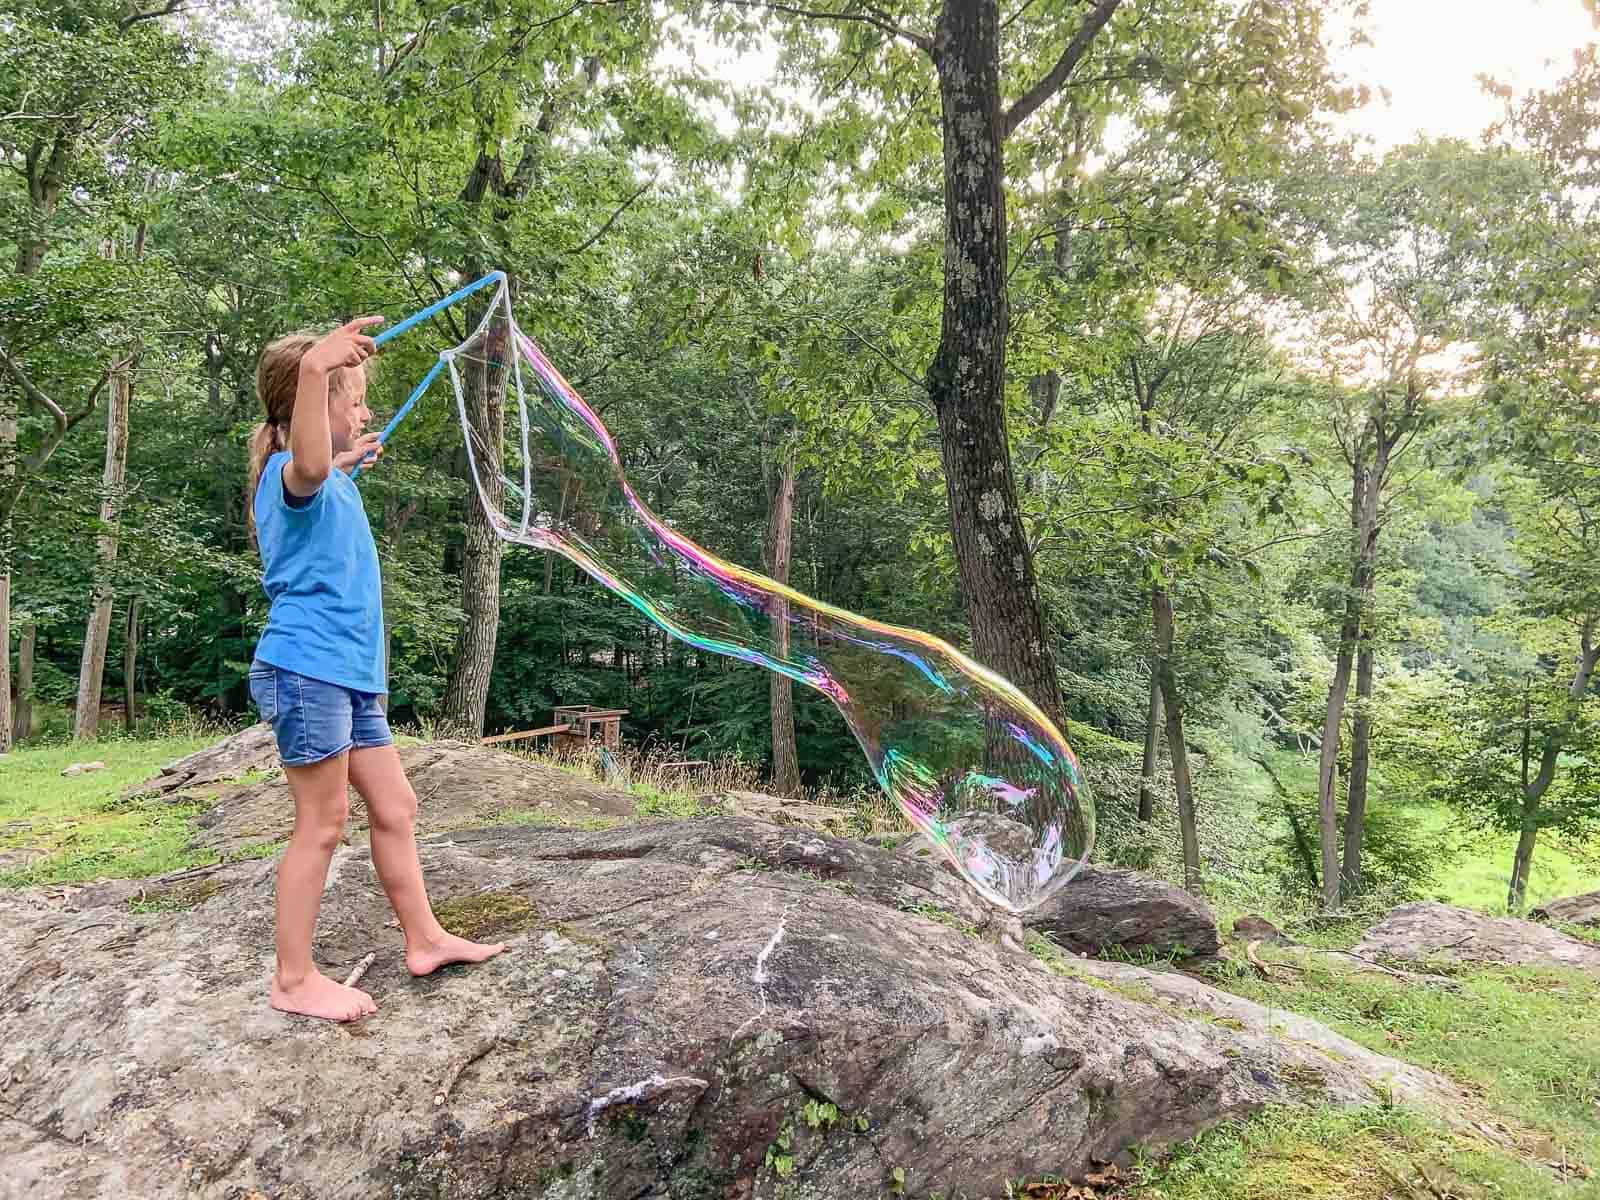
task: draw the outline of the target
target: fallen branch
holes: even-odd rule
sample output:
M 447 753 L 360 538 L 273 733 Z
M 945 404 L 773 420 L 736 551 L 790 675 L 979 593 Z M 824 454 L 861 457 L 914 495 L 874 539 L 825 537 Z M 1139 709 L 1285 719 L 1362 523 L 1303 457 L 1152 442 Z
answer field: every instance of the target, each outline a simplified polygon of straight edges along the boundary
M 1246 947 L 1246 958 L 1250 965 L 1263 980 L 1271 980 L 1272 976 L 1267 966 L 1258 956 L 1256 952 L 1260 944 L 1260 939 L 1249 941 Z
M 487 1054 L 497 1044 L 498 1038 L 490 1037 L 481 1042 L 465 1055 L 455 1061 L 449 1066 L 433 1099 L 435 1107 L 443 1106 L 447 1101 L 449 1094 L 459 1077 L 466 1068 Z
M 344 986 L 353 987 L 358 983 L 375 960 L 375 952 L 370 952 L 362 958 L 344 981 Z

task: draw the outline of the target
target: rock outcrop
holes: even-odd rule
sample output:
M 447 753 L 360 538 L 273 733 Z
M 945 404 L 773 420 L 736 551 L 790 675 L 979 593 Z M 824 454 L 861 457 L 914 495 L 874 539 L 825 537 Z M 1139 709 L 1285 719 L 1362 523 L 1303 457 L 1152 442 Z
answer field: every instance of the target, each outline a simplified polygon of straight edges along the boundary
M 550 824 L 567 822 L 603 824 L 635 814 L 635 800 L 626 792 L 596 784 L 579 774 L 504 752 L 460 742 L 442 741 L 401 746 L 398 754 L 418 797 L 418 830 L 421 835 L 512 818 L 527 818 Z M 200 819 L 199 843 L 227 856 L 288 838 L 293 822 L 293 801 L 280 770 L 263 780 L 226 790 Z M 366 812 L 358 794 L 351 789 L 349 831 L 358 838 L 366 826 Z
M 1023 915 L 1023 925 L 1049 935 L 1057 943 L 1080 954 L 1094 955 L 1113 950 L 1128 955 L 1162 958 L 1211 957 L 1220 951 L 1220 941 L 1214 914 L 1204 901 L 1177 887 L 1132 870 L 1110 867 L 1088 866 L 1037 909 Z
M 1550 901 L 1530 911 L 1530 918 L 1568 924 L 1600 927 L 1600 890 L 1579 895 Z
M 447 923 L 510 942 L 509 952 L 483 966 L 410 979 L 367 851 L 359 842 L 336 853 L 319 924 L 318 954 L 331 975 L 378 951 L 364 982 L 381 1011 L 360 1025 L 337 1026 L 279 1015 L 263 1003 L 272 954 L 272 862 L 249 860 L 185 878 L 177 894 L 147 885 L 168 911 L 131 912 L 124 895 L 83 891 L 64 901 L 37 890 L 0 893 L 0 1135 L 6 1148 L 0 1197 L 362 1198 L 795 1197 L 854 1200 L 881 1194 L 898 1171 L 908 1194 L 1001 1195 L 1005 1181 L 1079 1171 L 1273 1103 L 1368 1103 L 1386 1096 L 1447 1111 L 1464 1100 L 1443 1078 L 1358 1048 L 1308 1020 L 1267 1013 L 1187 977 L 1069 959 L 1054 968 L 982 936 L 987 916 L 967 888 L 926 861 L 821 834 L 740 817 L 588 829 L 509 824 L 432 836 L 420 847 L 428 883 Z
M 1419 963 L 1489 963 L 1550 968 L 1576 968 L 1600 973 L 1600 947 L 1530 921 L 1505 917 L 1495 917 L 1434 902 L 1420 902 L 1397 906 L 1365 933 L 1351 952 L 1365 957 Z
M 1046 935 L 1072 953 L 1093 955 L 1110 953 L 1143 958 L 1211 957 L 1219 952 L 1220 940 L 1214 915 L 1204 901 L 1168 883 L 1129 869 L 1089 865 L 1041 905 L 1021 915 L 1022 925 Z M 953 829 L 980 826 L 989 844 L 1018 857 L 1026 855 L 1033 837 L 1026 827 L 1000 816 L 978 815 L 950 823 Z M 900 839 L 895 852 L 928 863 L 954 879 L 957 874 L 942 852 L 925 835 Z

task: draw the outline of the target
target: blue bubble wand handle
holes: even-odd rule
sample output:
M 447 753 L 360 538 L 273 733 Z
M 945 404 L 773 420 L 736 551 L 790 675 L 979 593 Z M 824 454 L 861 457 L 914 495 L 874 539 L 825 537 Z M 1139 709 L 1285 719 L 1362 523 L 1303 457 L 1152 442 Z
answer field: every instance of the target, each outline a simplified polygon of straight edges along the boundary
M 497 270 L 457 290 L 374 337 L 374 343 L 379 346 L 441 311 L 491 284 L 505 282 L 506 273 Z M 379 435 L 380 444 L 385 444 L 395 429 L 425 392 L 443 368 L 445 361 L 441 356 Z M 358 464 L 351 472 L 352 481 L 358 476 L 364 464 Z

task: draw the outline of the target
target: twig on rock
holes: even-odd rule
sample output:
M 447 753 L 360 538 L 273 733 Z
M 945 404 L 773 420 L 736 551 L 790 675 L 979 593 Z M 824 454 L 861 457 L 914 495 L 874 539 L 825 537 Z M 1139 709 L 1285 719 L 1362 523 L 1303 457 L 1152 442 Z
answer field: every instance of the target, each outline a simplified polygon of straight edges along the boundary
M 362 958 L 344 981 L 344 986 L 351 987 L 358 983 L 375 960 L 375 952 L 370 952 Z
M 106 920 L 86 923 L 67 931 L 61 936 L 69 937 L 93 928 L 106 927 L 116 925 L 115 921 Z M 32 949 L 51 937 L 59 931 L 60 926 L 53 926 L 42 933 L 27 945 L 23 947 L 24 952 Z
M 457 1079 L 467 1067 L 487 1054 L 497 1043 L 498 1037 L 489 1037 L 478 1044 L 470 1051 L 450 1064 L 433 1099 L 435 1107 L 444 1105 Z

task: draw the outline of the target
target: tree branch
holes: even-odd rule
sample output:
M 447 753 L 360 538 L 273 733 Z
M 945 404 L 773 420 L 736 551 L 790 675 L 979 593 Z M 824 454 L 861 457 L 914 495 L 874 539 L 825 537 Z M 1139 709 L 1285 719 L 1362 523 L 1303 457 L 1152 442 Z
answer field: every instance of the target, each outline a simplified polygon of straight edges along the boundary
M 56 426 L 41 442 L 33 454 L 20 461 L 21 470 L 16 473 L 5 491 L 0 491 L 0 524 L 9 516 L 22 492 L 28 474 L 39 472 L 68 433 L 94 410 L 100 393 L 115 372 L 126 368 L 132 361 L 132 356 L 114 363 L 104 371 L 91 389 L 83 408 L 70 416 L 57 404 L 36 387 L 19 365 L 9 355 L 0 345 L 0 366 L 17 380 L 26 395 L 37 404 L 49 411 Z
M 46 410 L 56 423 L 59 431 L 64 434 L 68 426 L 68 418 L 63 409 L 35 385 L 22 368 L 7 352 L 4 346 L 0 344 L 0 365 L 17 380 L 25 395 L 36 405 Z
M 125 32 L 135 24 L 142 21 L 155 19 L 185 11 L 190 7 L 190 0 L 168 0 L 162 7 L 147 11 L 134 11 L 119 21 L 118 25 L 119 31 Z
M 1049 72 L 1015 102 L 1002 118 L 1001 139 L 1005 140 L 1038 108 L 1061 89 L 1100 31 L 1109 21 L 1123 0 L 1097 0 L 1059 59 Z
M 569 250 L 570 254 L 582 253 L 593 246 L 607 233 L 626 210 L 657 181 L 653 177 L 640 187 L 618 207 L 598 230 L 581 244 Z
M 927 382 L 915 377 L 898 364 L 888 353 L 861 334 L 846 322 L 824 314 L 812 315 L 811 319 L 820 320 L 838 327 L 880 358 L 887 365 L 916 388 L 921 393 L 927 393 Z
M 897 25 L 882 10 L 866 5 L 861 11 L 833 11 L 812 9 L 764 0 L 722 0 L 723 3 L 742 8 L 760 8 L 789 15 L 815 19 L 860 22 L 868 24 L 891 36 L 903 38 L 927 52 L 932 52 L 934 42 L 930 36 Z

